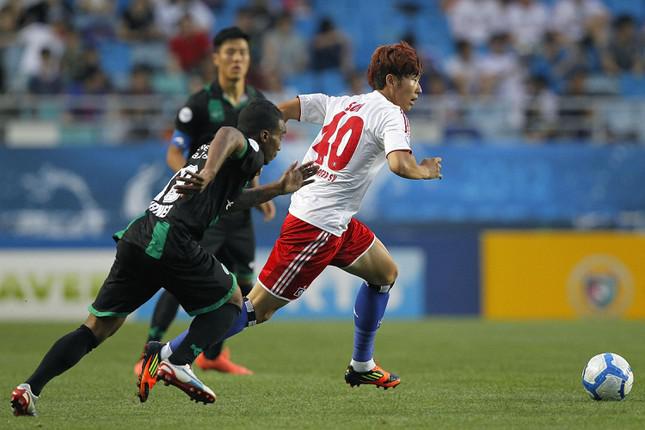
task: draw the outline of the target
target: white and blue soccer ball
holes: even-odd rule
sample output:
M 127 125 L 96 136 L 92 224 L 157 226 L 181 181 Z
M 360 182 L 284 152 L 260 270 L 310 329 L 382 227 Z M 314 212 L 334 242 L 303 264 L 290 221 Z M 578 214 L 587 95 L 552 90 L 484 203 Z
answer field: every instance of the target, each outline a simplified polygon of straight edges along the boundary
M 629 364 L 624 358 L 617 354 L 611 353 L 602 353 L 591 358 L 585 367 L 582 374 L 582 383 L 584 388 L 593 400 L 623 400 L 630 392 L 633 384 L 634 378 L 632 370 Z

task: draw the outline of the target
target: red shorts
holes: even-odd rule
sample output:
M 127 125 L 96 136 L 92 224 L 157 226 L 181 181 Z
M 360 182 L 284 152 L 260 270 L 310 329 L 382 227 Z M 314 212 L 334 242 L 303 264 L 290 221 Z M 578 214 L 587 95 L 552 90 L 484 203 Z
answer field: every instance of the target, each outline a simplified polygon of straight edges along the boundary
M 275 244 L 267 261 L 258 277 L 259 283 L 273 295 L 286 300 L 293 300 L 301 296 L 315 278 L 323 271 L 326 266 L 331 265 L 343 268 L 351 265 L 369 249 L 375 240 L 375 235 L 368 227 L 356 219 L 352 218 L 346 231 L 339 237 L 303 221 L 288 213 L 283 224 L 280 235 Z

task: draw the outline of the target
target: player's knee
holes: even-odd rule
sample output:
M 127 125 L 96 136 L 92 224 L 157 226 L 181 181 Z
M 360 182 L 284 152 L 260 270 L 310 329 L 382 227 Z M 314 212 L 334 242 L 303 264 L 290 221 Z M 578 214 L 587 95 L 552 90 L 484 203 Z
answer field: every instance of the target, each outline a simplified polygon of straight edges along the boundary
M 397 265 L 393 262 L 389 264 L 384 266 L 381 271 L 376 282 L 372 282 L 373 284 L 384 285 L 393 285 L 398 277 L 398 269 Z
M 379 273 L 369 279 L 368 284 L 369 287 L 381 293 L 389 293 L 394 285 L 398 275 L 398 269 L 395 263 L 392 260 L 391 264 L 384 265 L 379 272 Z
M 228 303 L 232 304 L 236 306 L 241 309 L 242 309 L 243 303 L 243 298 L 242 293 L 240 290 L 240 288 L 236 288 Z
M 393 263 L 390 269 L 387 273 L 386 279 L 386 283 L 390 285 L 393 285 L 398 277 L 398 269 L 397 265 Z

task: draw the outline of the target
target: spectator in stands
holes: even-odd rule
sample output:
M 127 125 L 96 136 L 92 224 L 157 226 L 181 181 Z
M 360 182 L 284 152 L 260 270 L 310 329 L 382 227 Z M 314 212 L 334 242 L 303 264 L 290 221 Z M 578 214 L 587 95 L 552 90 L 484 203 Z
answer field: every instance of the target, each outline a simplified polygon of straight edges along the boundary
M 304 39 L 294 31 L 293 26 L 292 18 L 290 14 L 286 12 L 279 16 L 274 29 L 268 32 L 264 38 L 262 59 L 262 67 L 264 75 L 276 75 L 278 79 L 284 80 L 305 70 L 308 60 L 308 56 L 307 45 Z
M 259 30 L 260 26 L 255 20 L 254 11 L 248 7 L 238 8 L 236 12 L 235 25 L 249 36 L 249 44 L 251 59 L 251 65 L 248 72 L 246 80 L 252 85 L 262 90 L 268 87 L 260 62 L 262 55 L 264 33 Z
M 533 55 L 528 59 L 528 72 L 532 75 L 537 75 L 546 79 L 549 86 L 557 91 L 561 90 L 565 77 L 568 73 L 573 63 L 573 58 L 571 49 L 565 46 L 562 35 L 553 30 L 545 33 L 541 44 Z
M 99 67 L 99 55 L 96 49 L 88 46 L 84 46 L 79 33 L 72 28 L 68 28 L 62 35 L 64 46 L 64 50 L 60 62 L 60 67 L 63 84 L 68 87 L 82 80 L 86 67 Z
M 629 72 L 639 74 L 643 72 L 643 53 L 645 40 L 638 32 L 635 19 L 629 15 L 621 15 L 616 17 L 613 23 L 613 30 L 607 47 L 603 54 L 603 62 L 604 68 L 607 73 L 612 74 L 619 72 Z
M 602 62 L 603 50 L 602 46 L 598 44 L 598 40 L 589 33 L 572 47 L 570 57 L 570 67 L 568 72 L 574 69 L 585 69 L 589 73 L 598 74 L 603 72 L 603 64 Z
M 517 130 L 521 125 L 523 117 L 521 107 L 524 95 L 523 78 L 523 71 L 518 56 L 511 47 L 509 35 L 505 33 L 499 33 L 492 36 L 488 48 L 488 52 L 481 58 L 481 93 L 486 96 L 494 98 L 497 102 L 502 102 L 494 106 L 500 111 L 507 111 L 508 115 L 503 115 L 503 119 L 508 123 L 505 125 Z
M 548 12 L 544 4 L 534 0 L 517 0 L 508 6 L 506 13 L 506 21 L 513 40 L 514 45 L 517 51 L 522 54 L 528 54 L 536 47 L 541 40 L 547 28 L 548 18 Z
M 63 87 L 58 60 L 53 59 L 51 51 L 47 48 L 43 48 L 40 53 L 40 59 L 38 72 L 29 76 L 28 83 L 28 91 L 33 94 L 51 95 L 60 93 Z
M 205 5 L 203 1 L 197 0 L 155 0 L 155 14 L 157 21 L 157 28 L 169 37 L 174 36 L 182 20 L 187 14 L 191 17 L 195 27 L 209 35 L 213 30 L 215 23 L 215 16 L 208 6 Z
M 432 99 L 432 108 L 424 118 L 423 125 L 419 124 L 415 126 L 415 130 L 419 129 L 423 130 L 436 141 L 441 138 L 450 139 L 458 139 L 469 138 L 477 139 L 481 136 L 475 128 L 468 124 L 464 107 L 464 101 L 461 97 L 457 97 L 448 87 L 448 83 L 443 75 L 435 71 L 431 71 L 427 75 L 424 93 Z
M 98 67 L 89 66 L 85 69 L 81 84 L 71 87 L 71 94 L 79 97 L 74 97 L 70 98 L 69 114 L 71 115 L 72 120 L 83 121 L 96 121 L 101 117 L 105 110 L 105 97 L 87 97 L 90 96 L 102 96 L 111 93 L 113 89 L 110 81 L 106 74 Z
M 14 42 L 16 38 L 18 18 L 20 14 L 20 6 L 17 0 L 11 0 L 0 6 L 0 93 L 7 91 L 9 86 L 9 76 L 5 76 L 5 72 L 10 66 L 4 62 L 8 60 L 7 59 L 5 54 Z
M 481 69 L 481 92 L 486 95 L 505 96 L 510 96 L 521 88 L 521 67 L 518 56 L 511 47 L 508 34 L 504 33 L 499 33 L 492 36 L 488 45 L 488 52 L 482 56 L 480 65 Z
M 41 64 L 41 53 L 44 48 L 48 49 L 53 60 L 58 62 L 63 51 L 64 47 L 58 31 L 60 24 L 52 25 L 46 23 L 35 21 L 33 16 L 30 16 L 28 21 L 24 27 L 19 31 L 16 42 L 22 49 L 23 53 L 19 71 L 21 76 L 26 77 L 39 73 Z
M 571 139 L 584 140 L 591 138 L 593 131 L 593 113 L 588 98 L 592 94 L 588 92 L 586 84 L 588 72 L 584 68 L 580 67 L 573 70 L 567 83 L 567 87 L 560 101 L 558 113 L 559 132 L 558 135 L 563 138 Z
M 473 51 L 473 48 L 469 41 L 462 39 L 456 41 L 456 55 L 449 59 L 445 66 L 445 72 L 458 94 L 462 96 L 467 96 L 476 95 L 479 90 L 479 84 L 482 71 L 480 60 Z
M 582 40 L 586 35 L 590 34 L 595 40 L 602 40 L 608 20 L 609 15 L 601 0 L 557 0 L 553 8 L 550 18 L 552 28 L 564 36 L 567 42 L 572 43 L 576 43 Z
M 186 72 L 198 72 L 202 64 L 207 58 L 210 51 L 210 42 L 207 33 L 200 27 L 196 26 L 191 15 L 186 13 L 179 23 L 179 32 L 169 40 L 169 50 L 177 59 L 182 68 Z
M 317 32 L 313 38 L 311 46 L 311 69 L 316 72 L 332 70 L 336 70 L 348 75 L 353 70 L 353 66 L 351 58 L 351 49 L 349 40 L 345 34 L 336 27 L 331 18 L 325 17 L 320 22 Z
M 132 141 L 142 141 L 153 137 L 153 120 L 159 112 L 156 106 L 152 105 L 144 99 L 132 99 L 132 103 L 126 103 L 121 113 L 126 123 L 128 124 L 125 138 Z M 152 71 L 150 67 L 144 64 L 139 64 L 134 66 L 131 72 L 128 88 L 122 94 L 128 96 L 151 96 L 154 92 L 152 86 Z
M 558 100 L 556 95 L 553 91 L 549 89 L 547 77 L 540 75 L 532 75 L 528 81 L 526 99 L 524 105 L 524 136 L 531 141 L 542 140 L 552 137 L 554 132 L 558 114 Z
M 506 27 L 504 10 L 498 1 L 494 0 L 444 0 L 444 9 L 447 15 L 453 36 L 456 39 L 469 41 L 474 46 L 481 46 L 489 40 L 492 35 Z
M 132 0 L 128 6 L 121 15 L 118 30 L 118 34 L 121 39 L 132 42 L 144 42 L 156 39 L 160 37 L 160 33 L 156 25 L 155 10 L 150 0 Z
M 75 2 L 74 17 L 74 26 L 80 32 L 85 43 L 97 44 L 105 40 L 112 40 L 115 36 L 115 2 L 108 0 L 79 0 Z

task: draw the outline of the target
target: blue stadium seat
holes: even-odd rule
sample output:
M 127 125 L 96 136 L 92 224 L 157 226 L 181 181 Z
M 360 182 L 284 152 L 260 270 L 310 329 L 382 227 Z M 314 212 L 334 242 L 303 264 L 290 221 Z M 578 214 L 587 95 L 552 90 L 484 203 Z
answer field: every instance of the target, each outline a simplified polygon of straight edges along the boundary
M 620 92 L 623 96 L 628 97 L 640 97 L 645 96 L 645 76 L 640 76 L 629 73 L 623 73 L 619 78 L 619 84 Z
M 347 86 L 346 81 L 344 77 L 340 71 L 335 70 L 331 70 L 315 74 L 314 78 L 319 86 L 319 91 L 322 91 L 329 95 L 340 95 L 347 92 Z
M 313 73 L 309 72 L 304 72 L 286 79 L 285 86 L 290 87 L 296 88 L 298 93 L 305 93 L 320 92 L 323 90 L 317 84 Z
M 605 0 L 605 4 L 613 16 L 624 14 L 628 14 L 634 16 L 637 20 L 642 21 L 645 16 L 645 0 Z
M 98 48 L 101 64 L 103 70 L 117 86 L 121 86 L 122 82 L 127 82 L 132 66 L 131 50 L 130 46 L 126 43 L 115 41 L 104 41 L 99 44 Z
M 165 69 L 169 56 L 168 48 L 165 42 L 151 42 L 149 43 L 142 43 L 132 44 L 130 48 L 130 60 L 133 65 L 140 64 L 145 64 L 157 69 Z

